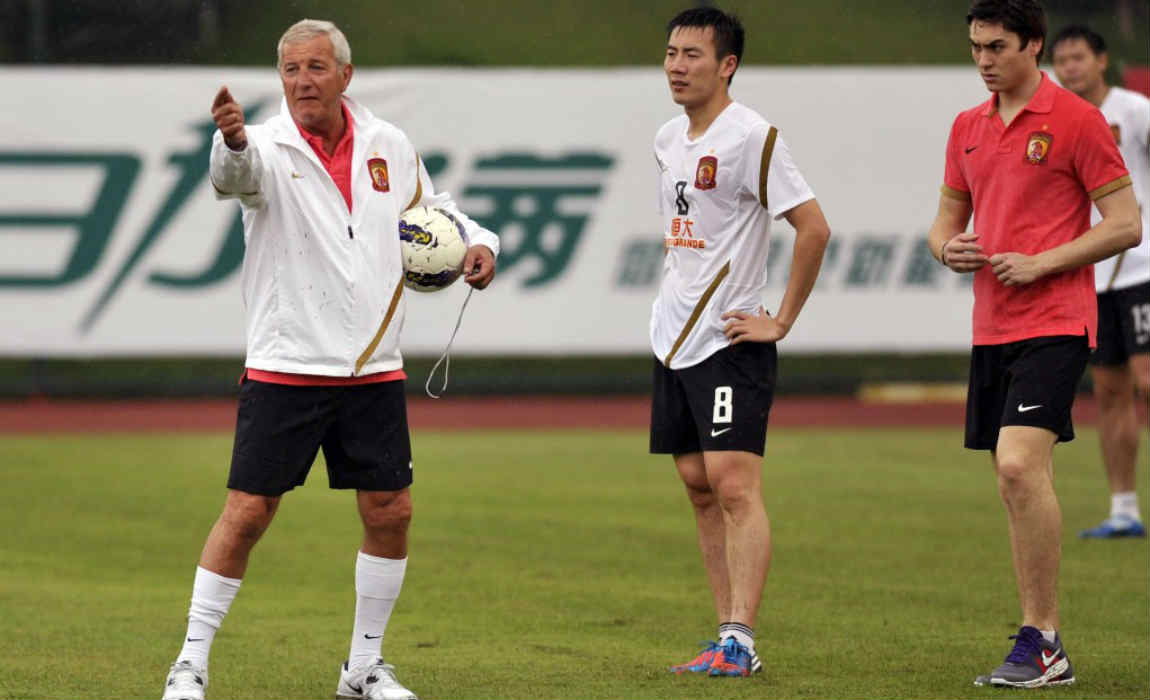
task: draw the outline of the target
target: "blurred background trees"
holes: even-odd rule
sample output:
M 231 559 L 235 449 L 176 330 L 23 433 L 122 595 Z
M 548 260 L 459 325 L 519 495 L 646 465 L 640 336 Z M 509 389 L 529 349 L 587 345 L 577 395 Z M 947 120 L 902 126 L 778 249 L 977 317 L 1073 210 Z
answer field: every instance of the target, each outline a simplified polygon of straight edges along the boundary
M 659 44 L 665 21 L 689 3 L 660 0 L 436 0 L 401 1 L 347 0 L 338 3 L 304 0 L 1 0 L 0 5 L 0 63 L 168 63 L 272 65 L 276 41 L 283 29 L 302 16 L 334 20 L 347 33 L 358 65 L 547 66 L 649 65 L 660 60 Z M 782 3 L 733 0 L 716 4 L 740 13 L 751 37 L 744 57 L 747 64 L 917 64 L 959 63 L 969 60 L 964 41 L 966 3 L 953 0 L 810 0 Z M 1109 39 L 1118 69 L 1131 64 L 1146 65 L 1150 48 L 1150 10 L 1145 0 L 1046 0 L 1051 34 L 1067 22 L 1087 22 Z

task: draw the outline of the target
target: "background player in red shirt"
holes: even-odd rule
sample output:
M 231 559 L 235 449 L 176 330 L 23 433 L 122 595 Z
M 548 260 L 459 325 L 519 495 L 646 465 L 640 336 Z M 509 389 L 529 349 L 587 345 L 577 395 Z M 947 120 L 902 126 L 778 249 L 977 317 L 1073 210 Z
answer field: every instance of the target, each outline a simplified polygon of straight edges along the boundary
M 1035 0 L 974 0 L 967 18 L 972 56 L 992 97 L 986 103 L 958 115 L 951 132 L 939 209 L 928 238 L 933 256 L 956 272 L 974 272 L 973 348 L 967 406 L 966 447 L 990 450 L 1007 513 L 1014 568 L 1022 607 L 1022 626 L 1004 663 L 975 684 L 1023 687 L 1070 684 L 1076 678 L 1058 634 L 1057 582 L 1061 550 L 1061 512 L 1053 486 L 1053 445 L 1074 438 L 1069 411 L 1096 334 L 1097 317 L 1091 264 L 1139 243 L 1142 228 L 1129 177 L 1108 127 L 1097 109 L 1055 84 L 1037 68 L 1045 45 L 1045 13 Z M 1090 227 L 1091 200 L 1104 217 L 1095 227 Z M 965 231 L 973 213 L 974 231 Z

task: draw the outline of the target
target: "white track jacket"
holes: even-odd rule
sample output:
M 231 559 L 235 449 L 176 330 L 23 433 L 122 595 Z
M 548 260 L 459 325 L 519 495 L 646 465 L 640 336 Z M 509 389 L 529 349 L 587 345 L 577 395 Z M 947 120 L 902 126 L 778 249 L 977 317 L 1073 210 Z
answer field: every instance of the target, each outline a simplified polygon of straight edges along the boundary
M 499 254 L 499 238 L 459 212 L 448 193 L 436 194 L 426 171 L 405 133 L 344 96 L 355 127 L 351 171 L 352 211 L 292 119 L 285 99 L 280 114 L 259 125 L 246 126 L 248 145 L 243 151 L 230 151 L 217 130 L 210 158 L 210 175 L 218 198 L 241 201 L 246 249 L 242 269 L 242 286 L 246 312 L 246 367 L 268 371 L 333 376 L 357 376 L 402 368 L 399 341 L 404 319 L 403 277 L 398 234 L 398 218 L 409 206 L 434 206 L 448 210 L 464 224 L 471 245 L 482 244 Z

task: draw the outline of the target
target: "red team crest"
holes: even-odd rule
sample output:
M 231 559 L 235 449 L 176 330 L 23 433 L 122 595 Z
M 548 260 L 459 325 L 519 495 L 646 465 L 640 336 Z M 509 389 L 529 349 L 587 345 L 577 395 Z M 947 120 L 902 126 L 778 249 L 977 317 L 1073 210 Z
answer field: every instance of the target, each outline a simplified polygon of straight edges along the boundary
M 713 156 L 705 156 L 699 159 L 696 171 L 696 179 L 694 185 L 695 190 L 708 190 L 716 187 L 717 164 L 717 158 Z
M 367 165 L 371 178 L 373 187 L 376 191 L 383 192 L 389 192 L 389 185 L 388 168 L 386 160 L 379 158 L 373 158 L 368 160 Z
M 1050 150 L 1053 138 L 1052 134 L 1039 131 L 1030 133 L 1027 142 L 1025 157 L 1026 162 L 1035 165 L 1039 165 L 1043 163 Z

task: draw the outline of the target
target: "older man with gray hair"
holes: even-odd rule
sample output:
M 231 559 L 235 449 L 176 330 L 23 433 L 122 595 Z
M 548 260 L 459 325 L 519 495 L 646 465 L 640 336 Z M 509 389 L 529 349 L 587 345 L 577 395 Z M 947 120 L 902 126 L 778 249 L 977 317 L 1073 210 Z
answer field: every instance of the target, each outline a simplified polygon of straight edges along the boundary
M 493 279 L 499 239 L 460 212 L 446 193 L 437 194 L 416 150 L 403 132 L 344 95 L 354 70 L 346 37 L 330 22 L 303 19 L 287 30 L 278 44 L 278 69 L 285 96 L 280 114 L 257 126 L 246 126 L 243 111 L 226 86 L 219 90 L 210 108 L 217 127 L 210 159 L 210 177 L 219 199 L 237 199 L 242 207 L 246 243 L 242 279 L 247 318 L 247 350 L 225 506 L 203 548 L 195 576 L 186 638 L 166 681 L 163 700 L 203 700 L 210 646 L 240 586 L 252 549 L 270 523 L 284 494 L 303 483 L 320 447 L 324 451 L 330 487 L 354 490 L 365 534 L 355 565 L 356 606 L 350 653 L 341 668 L 336 697 L 396 700 L 414 699 L 381 656 L 382 639 L 405 576 L 413 474 L 399 338 L 404 312 L 398 217 L 411 206 L 432 206 L 448 210 L 464 227 L 470 244 L 464 263 L 465 281 L 481 290 Z

